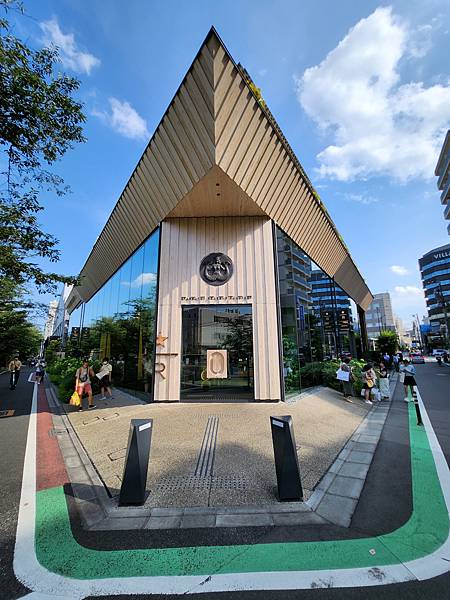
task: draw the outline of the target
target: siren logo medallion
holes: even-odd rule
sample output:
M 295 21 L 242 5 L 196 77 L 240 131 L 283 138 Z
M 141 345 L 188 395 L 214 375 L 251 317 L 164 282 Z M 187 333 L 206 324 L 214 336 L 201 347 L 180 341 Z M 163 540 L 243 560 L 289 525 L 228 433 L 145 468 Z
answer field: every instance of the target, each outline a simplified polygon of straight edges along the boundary
M 200 264 L 200 276 L 208 285 L 219 286 L 224 284 L 229 281 L 233 274 L 233 262 L 228 256 L 222 253 L 212 253 L 203 258 Z

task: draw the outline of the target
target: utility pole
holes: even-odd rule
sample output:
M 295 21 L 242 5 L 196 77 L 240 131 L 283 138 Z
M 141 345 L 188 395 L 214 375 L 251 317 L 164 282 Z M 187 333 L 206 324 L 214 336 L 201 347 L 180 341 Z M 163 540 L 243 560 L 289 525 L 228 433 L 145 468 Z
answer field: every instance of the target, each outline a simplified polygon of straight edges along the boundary
M 420 344 L 421 353 L 424 349 L 424 345 L 420 323 L 419 319 L 418 314 L 413 315 L 411 316 L 416 317 L 418 327 L 418 331 Z

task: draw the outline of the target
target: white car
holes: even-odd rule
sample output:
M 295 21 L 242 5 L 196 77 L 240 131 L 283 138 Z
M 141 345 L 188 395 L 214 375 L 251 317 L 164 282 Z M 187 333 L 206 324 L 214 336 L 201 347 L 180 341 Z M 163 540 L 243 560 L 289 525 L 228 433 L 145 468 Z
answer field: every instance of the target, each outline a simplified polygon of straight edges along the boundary
M 442 357 L 447 351 L 443 349 L 434 349 L 432 355 L 435 357 L 440 356 Z

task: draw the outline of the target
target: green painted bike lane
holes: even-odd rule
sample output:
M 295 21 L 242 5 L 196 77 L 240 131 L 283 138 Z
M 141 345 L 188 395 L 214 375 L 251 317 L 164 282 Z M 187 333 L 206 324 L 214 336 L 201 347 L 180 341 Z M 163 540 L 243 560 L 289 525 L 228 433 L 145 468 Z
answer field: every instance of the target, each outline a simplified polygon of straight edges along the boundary
M 72 534 L 64 489 L 60 486 L 38 491 L 36 501 L 36 525 L 35 548 L 39 563 L 50 571 L 67 577 L 81 579 L 123 578 L 130 577 L 226 574 L 257 572 L 299 571 L 378 567 L 399 564 L 429 555 L 445 542 L 449 533 L 449 517 L 428 439 L 424 428 L 416 425 L 414 404 L 409 403 L 409 431 L 411 455 L 413 511 L 411 517 L 402 527 L 388 534 L 363 539 L 307 542 L 267 543 L 249 545 L 209 546 L 151 549 L 97 550 L 84 547 L 77 543 Z

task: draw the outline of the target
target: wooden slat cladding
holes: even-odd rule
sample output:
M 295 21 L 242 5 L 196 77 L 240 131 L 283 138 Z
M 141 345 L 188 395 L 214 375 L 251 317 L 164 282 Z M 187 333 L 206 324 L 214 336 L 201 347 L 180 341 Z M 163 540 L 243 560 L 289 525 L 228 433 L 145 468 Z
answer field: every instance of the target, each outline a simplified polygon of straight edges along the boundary
M 205 41 L 139 162 L 92 251 L 81 273 L 82 285 L 77 289 L 84 300 L 88 300 L 161 222 L 168 217 L 231 216 L 255 216 L 264 214 L 272 219 L 329 275 L 365 310 L 371 300 L 371 294 L 323 206 L 318 200 L 308 179 L 272 117 L 259 103 L 247 83 L 242 69 L 235 64 L 213 29 Z M 215 188 L 217 181 L 224 188 L 219 201 Z
M 139 246 L 177 204 L 213 166 L 215 158 L 214 103 L 214 63 L 210 44 L 204 45 L 158 127 L 115 207 L 81 272 L 82 285 L 77 288 L 84 301 L 89 300 L 95 293 Z
M 279 354 L 277 328 L 277 312 L 272 231 L 271 221 L 266 217 L 214 218 L 201 218 L 165 219 L 161 229 L 161 267 L 159 277 L 158 320 L 158 332 L 167 337 L 164 348 L 157 347 L 157 362 L 165 364 L 164 377 L 156 374 L 155 401 L 179 401 L 180 385 L 181 326 L 182 305 L 251 304 L 253 312 L 253 327 L 255 400 L 280 400 Z M 201 260 L 211 252 L 222 252 L 232 259 L 234 266 L 234 274 L 228 283 L 218 287 L 207 285 L 198 274 Z
M 270 217 L 325 271 L 363 308 L 367 308 L 367 298 L 371 298 L 370 292 L 340 239 L 329 217 L 318 202 L 310 185 L 305 179 L 285 145 L 278 135 L 225 49 L 220 45 L 214 57 L 215 92 L 214 104 L 215 108 L 216 164 L 239 185 L 246 194 Z

